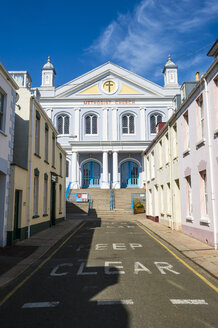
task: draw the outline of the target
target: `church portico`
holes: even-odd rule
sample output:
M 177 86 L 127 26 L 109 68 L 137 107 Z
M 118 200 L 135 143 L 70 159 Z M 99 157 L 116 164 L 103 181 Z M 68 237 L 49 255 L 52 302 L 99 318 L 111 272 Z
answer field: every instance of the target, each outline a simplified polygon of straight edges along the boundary
M 71 160 L 69 169 L 70 169 L 69 183 L 71 181 L 71 189 L 90 188 L 97 187 L 103 189 L 109 189 L 111 183 L 113 189 L 136 187 L 142 188 L 145 181 L 143 179 L 143 170 L 142 172 L 143 165 L 142 161 L 143 161 L 142 151 L 138 152 L 123 151 L 121 150 L 105 149 L 99 150 L 99 148 L 88 152 L 79 150 L 76 151 L 72 150 Z

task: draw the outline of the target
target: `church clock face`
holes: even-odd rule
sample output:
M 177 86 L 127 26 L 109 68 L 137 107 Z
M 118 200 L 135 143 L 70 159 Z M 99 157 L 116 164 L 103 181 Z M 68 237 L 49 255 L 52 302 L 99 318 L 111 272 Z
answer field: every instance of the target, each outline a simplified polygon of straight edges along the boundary
M 118 87 L 116 82 L 112 80 L 107 80 L 103 82 L 102 88 L 104 92 L 108 94 L 112 94 L 116 92 Z

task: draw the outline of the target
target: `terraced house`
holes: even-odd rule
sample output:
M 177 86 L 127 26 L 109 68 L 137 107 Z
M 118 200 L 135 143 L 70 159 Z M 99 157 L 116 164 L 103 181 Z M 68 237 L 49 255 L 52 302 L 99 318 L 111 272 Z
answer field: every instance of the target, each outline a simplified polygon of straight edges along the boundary
M 8 226 L 8 244 L 12 244 L 15 240 L 28 238 L 33 234 L 50 226 L 65 218 L 65 170 L 66 156 L 65 152 L 57 142 L 57 137 L 58 133 L 37 99 L 38 95 L 37 89 L 31 93 L 31 78 L 26 70 L 17 72 L 10 72 L 11 76 L 16 80 L 19 86 L 18 94 L 19 98 L 17 104 L 15 114 L 15 138 L 13 158 L 11 169 L 10 208 Z
M 218 186 L 217 182 L 218 170 L 218 42 L 217 40 L 207 55 L 215 58 L 208 70 L 199 80 L 199 73 L 197 73 L 197 81 L 193 82 L 184 82 L 181 88 L 181 104 L 173 115 L 150 145 L 145 151 L 145 155 L 147 166 L 147 186 L 146 190 L 147 202 L 147 216 L 153 219 L 157 219 L 162 223 L 172 228 L 179 229 L 181 228 L 183 232 L 212 245 L 217 249 L 218 241 L 218 236 L 217 232 L 218 226 Z
M 7 241 L 7 226 L 8 222 L 9 200 L 10 176 L 10 165 L 13 159 L 14 135 L 15 108 L 16 96 L 16 91 L 18 87 L 17 83 L 13 80 L 4 66 L 0 62 L 0 247 L 5 246 Z

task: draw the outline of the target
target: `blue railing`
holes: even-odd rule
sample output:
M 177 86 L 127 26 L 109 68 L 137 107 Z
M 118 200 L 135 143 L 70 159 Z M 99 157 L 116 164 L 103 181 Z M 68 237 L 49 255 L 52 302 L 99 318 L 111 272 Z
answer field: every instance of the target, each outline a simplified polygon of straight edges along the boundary
M 131 193 L 131 200 L 132 210 L 133 214 L 135 214 L 134 207 L 135 207 L 135 203 L 139 202 L 140 203 L 144 206 L 145 209 L 146 207 L 146 194 L 142 192 L 143 193 Z
M 88 193 L 71 193 L 69 194 L 68 195 L 67 199 L 69 202 L 76 203 L 88 203 L 88 213 L 91 207 L 91 195 Z
M 67 200 L 70 190 L 71 183 L 70 181 L 66 190 L 65 196 L 65 200 Z
M 113 210 L 114 205 L 113 202 L 114 204 L 113 196 L 112 181 L 110 181 L 110 185 L 109 188 L 110 186 L 109 191 L 109 209 L 112 210 Z

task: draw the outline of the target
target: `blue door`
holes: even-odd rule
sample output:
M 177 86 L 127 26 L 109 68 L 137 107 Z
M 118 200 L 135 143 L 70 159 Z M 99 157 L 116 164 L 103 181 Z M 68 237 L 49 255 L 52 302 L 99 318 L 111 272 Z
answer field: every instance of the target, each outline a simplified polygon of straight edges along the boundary
M 121 187 L 125 188 L 126 187 L 133 187 L 138 185 L 138 181 L 139 173 L 138 165 L 134 162 L 130 161 L 127 161 L 121 165 Z
M 100 185 L 100 165 L 96 162 L 90 161 L 83 165 L 83 186 L 84 188 L 93 187 L 99 187 Z

